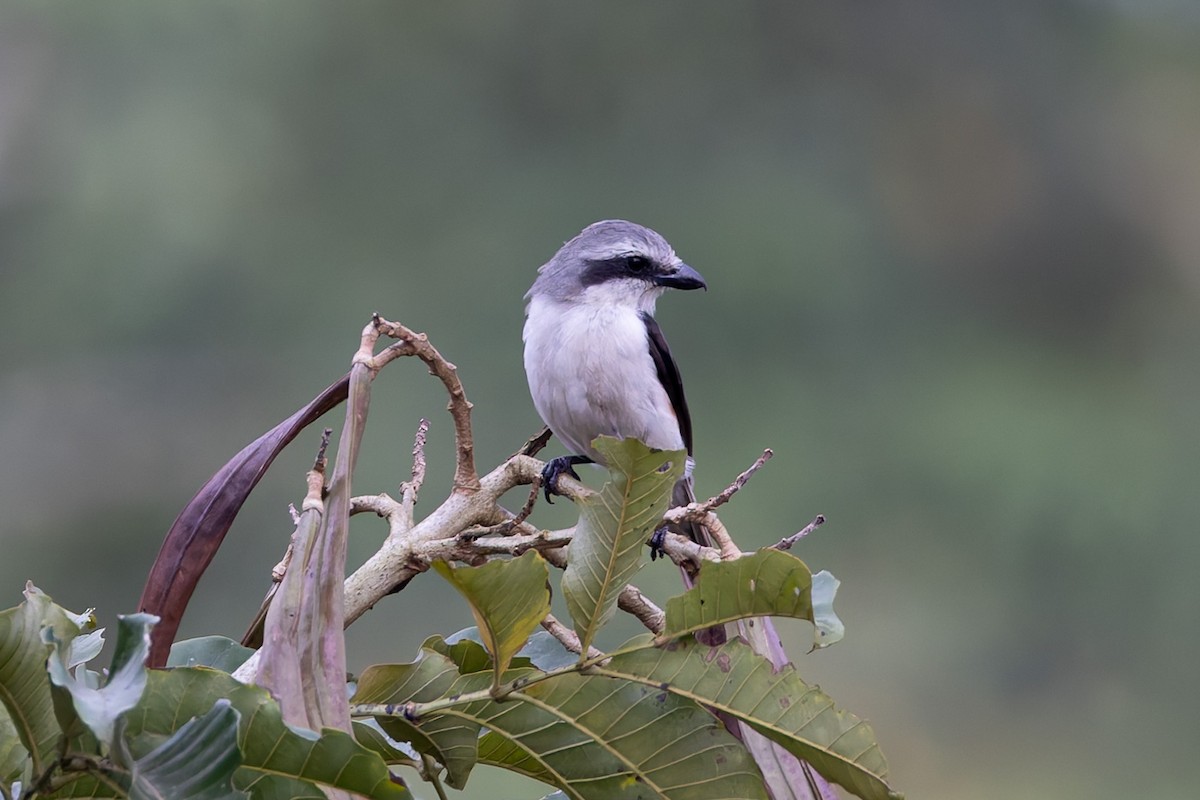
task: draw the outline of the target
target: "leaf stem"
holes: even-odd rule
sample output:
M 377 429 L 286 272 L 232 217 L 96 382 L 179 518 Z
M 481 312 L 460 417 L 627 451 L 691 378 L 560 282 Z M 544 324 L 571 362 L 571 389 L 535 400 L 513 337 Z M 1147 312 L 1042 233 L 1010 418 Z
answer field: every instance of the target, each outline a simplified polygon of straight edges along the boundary
M 421 771 L 422 775 L 428 783 L 432 784 L 440 800 L 449 800 L 439 777 L 437 765 L 434 759 L 430 755 L 422 754 L 421 759 L 422 766 Z

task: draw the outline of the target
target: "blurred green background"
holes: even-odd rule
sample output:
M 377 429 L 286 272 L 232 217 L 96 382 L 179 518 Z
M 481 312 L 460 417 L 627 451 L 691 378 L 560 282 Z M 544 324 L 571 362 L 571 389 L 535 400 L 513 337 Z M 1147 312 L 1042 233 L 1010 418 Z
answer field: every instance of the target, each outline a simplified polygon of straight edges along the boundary
M 521 370 L 522 293 L 557 245 L 597 218 L 626 217 L 658 229 L 709 280 L 710 292 L 666 296 L 658 313 L 690 387 L 701 494 L 713 493 L 769 445 L 778 455 L 722 516 L 745 547 L 764 546 L 823 512 L 830 521 L 795 552 L 841 577 L 845 642 L 808 656 L 806 627 L 785 625 L 799 669 L 847 708 L 872 720 L 899 788 L 915 797 L 1040 798 L 1195 797 L 1190 761 L 1200 743 L 1200 416 L 1200 7 L 1183 0 L 897 4 L 551 3 L 7 3 L 0 22 L 0 578 L 10 607 L 29 578 L 70 608 L 97 606 L 105 621 L 135 608 L 145 574 L 176 511 L 224 460 L 344 372 L 371 310 L 425 331 L 457 366 L 474 403 L 480 467 L 493 467 L 538 428 Z M 285 505 L 300 498 L 316 430 L 277 462 L 229 536 L 186 617 L 183 632 L 240 635 L 291 532 Z M 392 490 L 407 474 L 413 428 L 430 416 L 430 474 L 419 508 L 432 509 L 448 488 L 453 444 L 441 389 L 416 362 L 392 365 L 379 379 L 357 490 Z M 469 613 L 433 575 L 381 604 L 350 632 L 352 666 L 411 658 L 424 635 L 470 625 Z M 539 797 L 536 787 L 476 775 L 471 797 Z M 356 518 L 351 558 L 360 562 L 383 536 L 380 522 Z M 677 588 L 675 571 L 654 564 L 638 580 L 660 599 Z M 534 518 L 548 527 L 572 521 L 562 503 Z

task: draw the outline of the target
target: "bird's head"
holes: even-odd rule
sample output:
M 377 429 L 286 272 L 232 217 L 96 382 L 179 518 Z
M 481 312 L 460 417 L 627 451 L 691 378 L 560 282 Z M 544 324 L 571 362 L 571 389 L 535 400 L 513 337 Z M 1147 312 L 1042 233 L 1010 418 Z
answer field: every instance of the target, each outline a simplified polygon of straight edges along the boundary
M 652 313 L 656 299 L 668 288 L 688 289 L 707 288 L 701 275 L 681 260 L 666 240 L 651 229 L 624 220 L 607 220 L 593 223 L 561 247 L 552 259 L 540 268 L 538 277 L 527 297 L 543 295 L 557 300 L 627 306 Z

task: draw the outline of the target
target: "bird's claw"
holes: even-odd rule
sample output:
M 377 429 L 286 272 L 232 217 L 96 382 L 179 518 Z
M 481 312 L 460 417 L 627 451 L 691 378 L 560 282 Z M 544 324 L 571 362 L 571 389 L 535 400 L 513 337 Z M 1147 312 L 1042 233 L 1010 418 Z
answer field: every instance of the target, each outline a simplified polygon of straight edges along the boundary
M 553 504 L 552 495 L 563 495 L 558 486 L 558 481 L 561 475 L 565 473 L 578 481 L 582 480 L 573 468 L 573 460 L 571 456 L 561 456 L 548 461 L 542 471 L 541 476 L 543 489 L 547 503 Z
M 658 528 L 647 541 L 650 551 L 651 562 L 657 560 L 660 556 L 665 558 L 666 556 L 663 546 L 665 537 L 667 530 L 666 526 Z

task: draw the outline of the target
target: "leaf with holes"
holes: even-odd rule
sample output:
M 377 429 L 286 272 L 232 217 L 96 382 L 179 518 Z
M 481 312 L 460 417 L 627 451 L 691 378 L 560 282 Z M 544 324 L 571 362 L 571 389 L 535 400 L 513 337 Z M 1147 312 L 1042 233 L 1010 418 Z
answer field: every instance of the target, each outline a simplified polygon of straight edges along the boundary
M 661 648 L 651 647 L 652 637 L 645 635 L 630 641 L 609 661 L 594 668 L 595 672 L 613 679 L 637 680 L 678 697 L 689 699 L 737 719 L 809 763 L 826 778 L 865 800 L 893 800 L 898 797 L 886 783 L 887 765 L 868 723 L 836 708 L 830 698 L 815 687 L 807 685 L 790 665 L 776 671 L 768 660 L 737 639 L 714 649 L 689 639 L 676 640 Z
M 420 750 L 432 743 L 431 753 L 448 768 L 448 784 L 460 789 L 475 761 L 504 768 L 560 787 L 571 798 L 602 798 L 632 796 L 701 800 L 712 798 L 765 798 L 763 780 L 749 755 L 711 714 L 695 702 L 637 682 L 569 672 L 551 676 L 532 669 L 509 670 L 504 677 L 504 686 L 525 685 L 496 702 L 488 695 L 490 674 L 478 671 L 459 675 L 448 683 L 455 660 L 436 650 L 446 645 L 430 639 L 415 664 L 378 666 L 365 670 L 352 703 L 394 704 L 396 713 L 376 717 L 392 737 L 412 741 Z M 462 639 L 459 660 L 473 663 L 472 649 L 482 652 L 480 645 Z M 436 705 L 436 709 L 423 713 L 421 705 Z M 443 701 L 463 697 L 458 706 Z
M 812 575 L 803 561 L 783 551 L 767 549 L 729 561 L 702 563 L 695 586 L 683 594 L 672 598 L 667 603 L 664 636 L 673 638 L 744 618 L 756 616 L 779 616 L 813 620 L 812 589 Z

